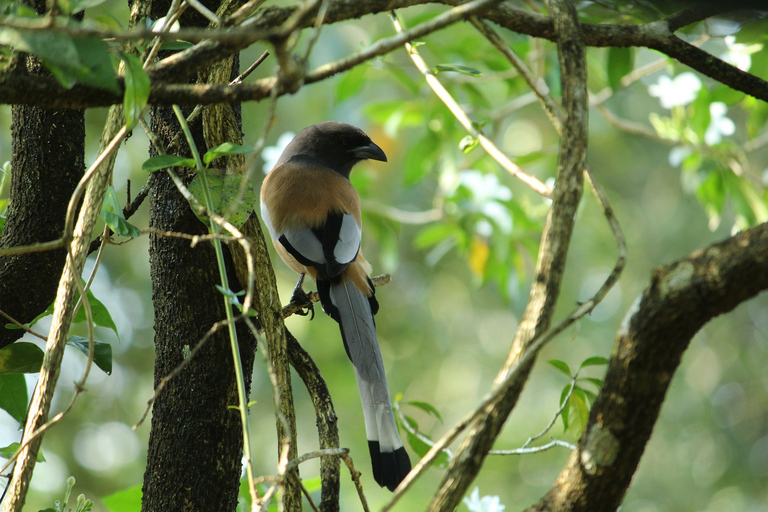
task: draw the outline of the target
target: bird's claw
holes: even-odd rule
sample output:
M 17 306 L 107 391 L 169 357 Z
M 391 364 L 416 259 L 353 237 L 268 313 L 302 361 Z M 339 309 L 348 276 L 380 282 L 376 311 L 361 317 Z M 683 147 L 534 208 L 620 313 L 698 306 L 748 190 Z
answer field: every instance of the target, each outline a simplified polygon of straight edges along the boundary
M 311 313 L 310 321 L 314 318 L 315 314 L 313 301 L 304 290 L 299 288 L 299 289 L 294 290 L 290 302 L 300 307 L 301 308 L 294 313 L 302 316 L 306 316 Z
M 315 314 L 313 301 L 303 289 L 303 283 L 305 275 L 301 274 L 297 284 L 293 291 L 290 302 L 300 307 L 295 313 L 301 316 L 305 316 L 311 313 L 310 320 L 314 319 Z

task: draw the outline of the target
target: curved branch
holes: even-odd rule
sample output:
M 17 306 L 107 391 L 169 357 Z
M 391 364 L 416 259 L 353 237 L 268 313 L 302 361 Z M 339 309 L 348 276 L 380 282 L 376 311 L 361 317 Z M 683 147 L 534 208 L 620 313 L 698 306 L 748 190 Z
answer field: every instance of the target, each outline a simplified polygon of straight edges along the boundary
M 571 511 L 616 510 L 623 498 L 656 422 L 669 384 L 692 337 L 703 325 L 716 316 L 728 312 L 768 287 L 768 224 L 763 224 L 693 254 L 688 258 L 655 270 L 649 286 L 628 312 L 620 329 L 604 383 L 591 411 L 588 424 L 574 452 L 549 493 L 528 511 Z
M 526 354 L 526 350 L 536 338 L 548 329 L 559 293 L 574 222 L 574 214 L 581 198 L 587 141 L 588 99 L 586 85 L 586 65 L 584 41 L 576 10 L 570 0 L 550 0 L 548 7 L 556 22 L 563 94 L 563 110 L 567 113 L 563 126 L 553 204 L 546 221 L 536 269 L 537 276 L 532 287 L 531 296 L 505 365 L 497 376 L 494 385 L 503 387 L 501 398 L 472 429 L 461 446 L 429 507 L 428 511 L 443 511 L 454 510 L 479 471 L 485 459 L 521 392 L 534 361 L 532 356 L 516 379 L 507 382 L 506 376 Z

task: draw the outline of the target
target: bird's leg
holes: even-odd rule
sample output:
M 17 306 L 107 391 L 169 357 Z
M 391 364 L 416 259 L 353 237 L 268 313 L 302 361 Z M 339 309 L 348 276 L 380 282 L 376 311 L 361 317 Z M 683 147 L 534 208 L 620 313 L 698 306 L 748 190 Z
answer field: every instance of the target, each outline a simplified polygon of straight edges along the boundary
M 305 317 L 307 314 L 311 313 L 311 321 L 314 317 L 314 305 L 312 301 L 303 289 L 303 285 L 305 274 L 302 273 L 293 291 L 290 302 L 303 306 L 301 309 L 295 313 Z

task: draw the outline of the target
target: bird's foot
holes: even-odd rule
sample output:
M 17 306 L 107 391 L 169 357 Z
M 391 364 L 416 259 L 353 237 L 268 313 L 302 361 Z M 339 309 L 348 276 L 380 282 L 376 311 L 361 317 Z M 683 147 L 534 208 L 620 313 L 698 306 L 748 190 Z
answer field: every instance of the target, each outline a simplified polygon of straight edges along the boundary
M 314 307 L 314 303 L 309 296 L 303 289 L 304 274 L 301 274 L 296 286 L 293 291 L 290 302 L 300 307 L 295 313 L 301 316 L 305 316 L 311 313 L 310 321 L 314 318 L 315 314 Z

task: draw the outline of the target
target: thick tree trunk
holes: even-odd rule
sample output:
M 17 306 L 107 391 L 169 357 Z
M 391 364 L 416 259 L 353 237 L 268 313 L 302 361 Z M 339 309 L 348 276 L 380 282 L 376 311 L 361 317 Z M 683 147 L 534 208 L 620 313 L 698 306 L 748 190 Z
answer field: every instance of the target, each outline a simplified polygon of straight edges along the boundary
M 189 365 L 171 380 L 155 402 L 149 444 L 142 511 L 231 511 L 235 509 L 241 468 L 242 438 L 239 412 L 227 406 L 238 404 L 234 367 L 226 329 L 220 329 L 193 358 Z M 150 244 L 150 257 L 155 313 L 155 341 L 157 354 L 155 366 L 155 384 L 181 364 L 187 347 L 192 350 L 214 323 L 225 318 L 221 293 L 214 288 L 218 281 L 217 265 L 212 247 L 206 243 L 190 249 L 190 241 L 153 235 Z M 151 225 L 157 229 L 198 234 L 206 231 L 167 176 L 159 176 L 150 199 Z M 249 387 L 255 347 L 245 328 L 238 330 L 245 376 Z
M 83 110 L 50 110 L 15 104 L 12 108 L 12 150 L 10 200 L 5 227 L 0 242 L 2 249 L 56 240 L 62 236 L 68 201 L 84 171 L 84 149 L 85 131 Z M 65 259 L 65 251 L 61 250 L 29 253 L 21 255 L 0 257 L 0 310 L 23 324 L 31 321 L 53 302 Z M 7 329 L 2 326 L 11 322 L 4 318 L 0 325 L 0 349 L 16 340 L 25 332 L 19 329 Z M 36 58 L 25 57 L 28 72 L 35 75 L 48 74 Z
M 143 492 L 142 511 L 232 511 L 236 509 L 242 456 L 242 431 L 239 411 L 228 406 L 238 405 L 236 379 L 227 328 L 221 328 L 205 342 L 186 367 L 170 380 L 154 404 Z M 188 240 L 150 235 L 150 259 L 155 315 L 155 386 L 184 362 L 186 349 L 193 349 L 215 323 L 225 319 L 222 294 L 214 287 L 219 281 L 216 258 L 211 243 L 201 243 L 192 249 Z M 166 173 L 160 173 L 150 195 L 150 225 L 160 230 L 197 234 L 207 233 L 207 229 L 195 216 Z M 152 127 L 169 153 L 190 155 L 182 136 L 179 145 L 168 147 L 180 129 L 171 108 L 152 109 Z M 237 327 L 246 385 L 249 389 L 256 343 L 245 327 Z M 198 149 L 205 151 L 202 126 L 199 116 L 191 127 Z M 164 15 L 168 5 L 152 4 L 152 18 Z M 194 15 L 181 22 L 185 25 L 205 25 L 205 21 Z M 237 282 L 232 271 L 230 281 L 234 288 Z M 238 68 L 238 60 L 234 59 L 233 72 Z M 239 116 L 239 105 L 232 105 L 236 109 Z

